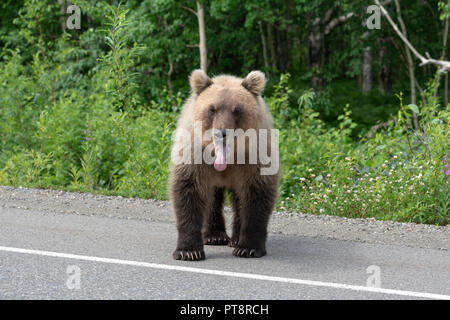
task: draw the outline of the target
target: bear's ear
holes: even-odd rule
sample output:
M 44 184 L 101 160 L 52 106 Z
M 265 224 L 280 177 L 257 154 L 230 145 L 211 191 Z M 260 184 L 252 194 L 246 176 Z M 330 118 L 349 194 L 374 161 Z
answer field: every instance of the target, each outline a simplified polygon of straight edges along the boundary
M 193 71 L 189 78 L 189 80 L 192 92 L 193 92 L 198 95 L 208 87 L 212 84 L 212 81 L 203 70 L 198 69 Z
M 256 95 L 261 95 L 264 90 L 266 82 L 266 79 L 264 73 L 260 71 L 251 71 L 242 82 L 242 86 L 246 88 L 247 90 Z

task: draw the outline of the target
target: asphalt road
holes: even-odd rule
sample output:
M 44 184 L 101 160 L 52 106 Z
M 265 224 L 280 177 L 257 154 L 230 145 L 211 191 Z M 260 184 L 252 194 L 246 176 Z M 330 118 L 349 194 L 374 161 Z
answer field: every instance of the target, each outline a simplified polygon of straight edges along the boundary
M 207 246 L 205 250 L 207 259 L 199 262 L 184 262 L 172 260 L 171 256 L 176 240 L 175 225 L 171 222 L 162 222 L 84 214 L 56 213 L 45 210 L 0 207 L 0 299 L 373 299 L 450 298 L 450 254 L 448 250 L 443 250 L 384 243 L 373 243 L 303 236 L 270 234 L 267 245 L 268 256 L 258 259 L 237 258 L 232 256 L 232 248 L 226 247 Z M 367 287 L 368 278 L 372 286 L 379 284 L 381 288 Z

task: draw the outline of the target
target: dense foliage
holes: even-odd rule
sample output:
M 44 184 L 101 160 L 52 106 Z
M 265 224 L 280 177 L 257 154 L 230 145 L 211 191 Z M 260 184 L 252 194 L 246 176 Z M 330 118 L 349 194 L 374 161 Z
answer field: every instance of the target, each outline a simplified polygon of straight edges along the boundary
M 416 68 L 417 83 L 421 90 L 417 104 L 411 104 L 408 73 L 404 65 L 404 47 L 383 20 L 381 29 L 370 33 L 361 24 L 368 2 L 344 0 L 334 1 L 259 1 L 212 0 L 204 2 L 210 74 L 230 73 L 242 76 L 252 69 L 263 69 L 269 76 L 270 81 L 265 95 L 280 130 L 280 147 L 283 176 L 278 209 L 314 213 L 443 224 L 450 221 L 448 177 L 450 173 L 449 131 L 450 115 L 449 106 L 444 104 L 444 87 L 434 67 Z M 153 0 L 116 2 L 79 0 L 75 2 L 82 10 L 81 30 L 69 30 L 64 27 L 68 14 L 61 15 L 60 2 L 51 0 L 6 0 L 0 6 L 0 184 L 47 187 L 167 199 L 167 178 L 171 140 L 177 114 L 188 92 L 187 75 L 199 65 L 197 19 L 189 9 L 194 9 L 194 1 Z M 409 1 L 402 14 L 410 29 L 408 36 L 420 51 L 439 57 L 448 51 L 442 44 L 442 24 L 450 8 L 441 1 Z M 364 94 L 361 89 L 362 50 L 369 46 L 375 51 L 383 49 L 383 58 L 373 60 L 374 74 L 390 71 L 390 79 L 378 78 L 380 89 L 373 88 Z M 327 16 L 340 17 L 354 11 L 354 17 L 339 25 L 323 39 L 319 57 L 312 56 L 310 39 L 314 21 L 325 21 Z M 416 113 L 421 127 L 414 130 L 412 116 Z

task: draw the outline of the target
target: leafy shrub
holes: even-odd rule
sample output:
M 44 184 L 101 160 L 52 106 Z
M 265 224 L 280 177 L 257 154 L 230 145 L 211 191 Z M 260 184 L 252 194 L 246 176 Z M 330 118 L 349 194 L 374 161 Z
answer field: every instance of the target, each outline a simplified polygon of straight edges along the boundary
M 274 112 L 280 132 L 280 151 L 283 168 L 280 209 L 298 211 L 307 213 L 340 215 L 350 217 L 369 217 L 445 225 L 450 221 L 448 177 L 450 173 L 448 169 L 449 126 L 450 114 L 448 108 L 441 110 L 430 91 L 427 106 L 423 106 L 421 116 L 421 130 L 414 131 L 410 128 L 411 113 L 420 111 L 417 106 L 403 106 L 402 95 L 399 96 L 401 106 L 396 118 L 392 120 L 387 128 L 369 139 L 364 138 L 358 143 L 351 140 L 352 131 L 356 124 L 352 122 L 351 113 L 346 106 L 344 115 L 338 116 L 339 124 L 337 128 L 327 129 L 313 109 L 315 95 L 314 91 L 307 91 L 300 98 L 298 103 L 300 112 L 299 121 L 292 121 L 286 126 L 282 112 Z M 276 92 L 269 101 L 274 111 L 284 103 L 286 97 L 279 97 Z
M 166 197 L 166 182 L 171 134 L 174 122 L 174 114 L 167 112 L 180 108 L 182 99 L 178 97 L 165 107 L 157 108 L 137 108 L 140 101 L 136 93 L 134 70 L 136 45 L 129 51 L 126 46 L 130 40 L 125 36 L 128 25 L 126 11 L 120 7 L 108 7 L 111 13 L 107 18 L 106 41 L 112 49 L 100 57 L 100 63 L 92 74 L 83 74 L 81 61 L 71 61 L 72 56 L 83 57 L 84 53 L 66 43 L 61 43 L 60 49 L 52 54 L 36 52 L 31 68 L 25 68 L 20 52 L 12 52 L 0 66 L 0 97 L 4 108 L 0 109 L 0 133 L 1 141 L 0 164 L 0 184 L 25 185 L 44 187 L 62 187 L 74 190 L 120 193 L 124 195 L 162 198 Z M 57 62 L 67 59 L 64 67 L 58 67 Z M 77 84 L 70 80 L 74 73 Z
M 103 35 L 89 30 L 83 33 L 76 46 L 66 33 L 50 50 L 41 35 L 26 30 L 33 29 L 32 6 L 36 1 L 29 0 L 22 13 L 26 27 L 22 36 L 30 43 L 38 44 L 29 57 L 18 50 L 5 50 L 0 68 L 0 184 L 60 188 L 75 190 L 167 199 L 167 182 L 171 140 L 176 118 L 186 93 L 173 94 L 168 86 L 159 84 L 159 95 L 147 104 L 138 93 L 138 78 L 135 73 L 142 49 L 128 36 L 130 28 L 136 31 L 136 26 L 127 19 L 127 10 L 100 2 L 91 8 L 85 0 L 86 9 L 94 15 L 107 10 L 108 14 Z M 290 75 L 284 74 L 271 90 L 267 101 L 274 117 L 276 127 L 280 129 L 280 151 L 283 174 L 278 209 L 317 214 L 328 214 L 352 217 L 369 217 L 445 225 L 450 220 L 448 178 L 450 174 L 449 135 L 450 112 L 448 106 L 442 107 L 436 98 L 434 82 L 430 82 L 420 106 L 404 105 L 402 94 L 398 95 L 400 106 L 397 113 L 386 125 L 371 136 L 355 140 L 355 124 L 351 106 L 347 104 L 330 109 L 343 111 L 336 118 L 336 126 L 330 127 L 318 112 L 329 109 L 331 91 L 319 93 L 309 89 L 297 94 L 289 86 Z M 419 114 L 420 130 L 411 130 L 411 112 Z M 102 39 L 101 43 L 93 49 L 88 44 Z M 46 7 L 38 6 L 36 10 L 44 12 Z M 291 101 L 293 96 L 299 97 L 296 102 Z

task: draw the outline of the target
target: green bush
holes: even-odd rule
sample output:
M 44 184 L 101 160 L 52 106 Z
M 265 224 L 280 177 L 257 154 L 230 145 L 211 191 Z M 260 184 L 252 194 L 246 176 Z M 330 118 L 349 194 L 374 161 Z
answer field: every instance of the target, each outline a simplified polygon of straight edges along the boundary
M 174 106 L 155 108 L 155 105 L 137 108 L 140 102 L 136 94 L 136 83 L 132 69 L 135 63 L 135 53 L 138 48 L 134 43 L 130 51 L 126 46 L 129 41 L 125 35 L 127 26 L 126 11 L 119 7 L 109 7 L 110 13 L 107 20 L 106 40 L 111 47 L 110 51 L 99 58 L 100 62 L 94 73 L 84 74 L 79 72 L 80 61 L 71 61 L 72 56 L 79 57 L 78 49 L 66 43 L 51 55 L 42 51 L 35 53 L 31 67 L 25 68 L 20 52 L 12 52 L 0 66 L 0 96 L 3 107 L 0 111 L 0 134 L 1 140 L 0 163 L 0 184 L 63 188 L 74 190 L 120 193 L 124 195 L 163 198 L 167 197 L 166 182 L 172 132 L 174 128 L 174 114 L 163 110 L 173 110 Z M 56 63 L 66 59 L 65 69 Z M 70 81 L 71 74 L 75 74 L 77 83 Z M 175 102 L 182 103 L 178 97 Z
M 109 13 L 102 38 L 95 32 L 86 31 L 75 45 L 66 34 L 50 49 L 39 34 L 24 31 L 24 38 L 31 43 L 39 43 L 31 57 L 24 55 L 19 50 L 5 51 L 0 67 L 0 184 L 45 187 L 162 199 L 167 199 L 167 183 L 171 141 L 176 119 L 186 95 L 182 93 L 174 94 L 162 84 L 158 98 L 144 103 L 138 92 L 138 78 L 134 71 L 139 62 L 141 48 L 128 37 L 128 28 L 136 28 L 127 19 L 126 10 L 103 5 Z M 318 111 L 326 109 L 330 102 L 329 93 L 310 90 L 295 94 L 289 86 L 289 75 L 285 74 L 268 92 L 267 102 L 275 118 L 275 126 L 280 129 L 280 153 L 283 172 L 278 209 L 317 214 L 327 214 L 351 217 L 368 217 L 444 225 L 449 223 L 449 134 L 450 112 L 448 106 L 440 106 L 435 94 L 434 82 L 430 82 L 423 101 L 419 106 L 405 105 L 400 93 L 398 112 L 385 126 L 370 137 L 354 138 L 357 124 L 352 117 L 352 107 L 344 104 L 334 126 L 325 123 Z M 411 130 L 411 112 L 419 113 L 420 130 Z M 87 50 L 83 44 L 105 40 L 96 50 Z M 293 95 L 299 97 L 296 103 L 291 102 Z M 26 17 L 33 15 L 25 10 Z
M 450 115 L 449 108 L 441 109 L 433 98 L 432 89 L 428 94 L 428 105 L 423 107 L 420 115 L 421 123 L 421 130 L 411 130 L 410 125 L 412 112 L 419 110 L 417 106 L 404 106 L 400 95 L 400 110 L 387 127 L 369 139 L 365 138 L 358 142 L 352 141 L 351 134 L 356 125 L 351 118 L 351 113 L 346 106 L 343 115 L 338 117 L 339 123 L 338 128 L 327 128 L 313 108 L 315 95 L 313 91 L 307 91 L 300 97 L 298 105 L 299 116 L 297 121 L 292 120 L 287 124 L 282 109 L 286 109 L 286 95 L 291 91 L 282 84 L 285 78 L 281 77 L 281 84 L 269 100 L 278 127 L 282 128 L 280 134 L 280 150 L 283 173 L 281 192 L 282 198 L 279 204 L 279 209 L 298 211 L 307 213 L 340 215 L 350 217 L 374 217 L 378 219 L 385 219 L 445 225 L 449 223 L 450 217 L 449 203 L 448 164 L 449 129 Z M 280 94 L 281 87 L 285 93 Z

